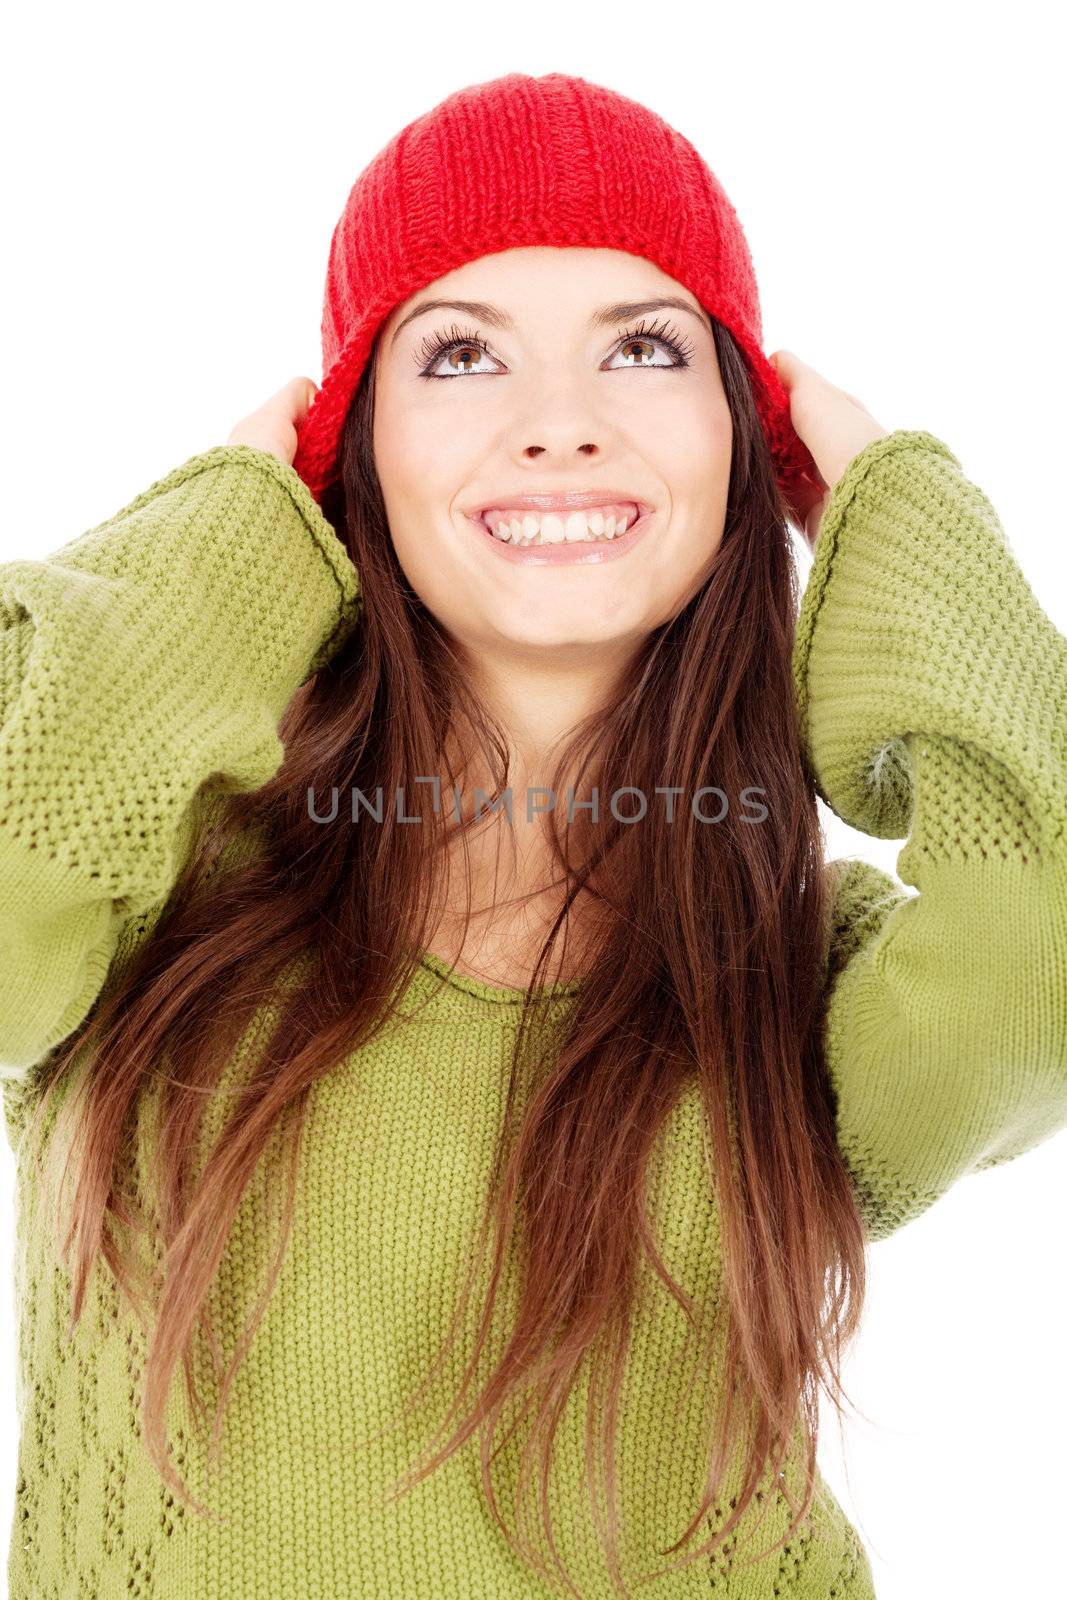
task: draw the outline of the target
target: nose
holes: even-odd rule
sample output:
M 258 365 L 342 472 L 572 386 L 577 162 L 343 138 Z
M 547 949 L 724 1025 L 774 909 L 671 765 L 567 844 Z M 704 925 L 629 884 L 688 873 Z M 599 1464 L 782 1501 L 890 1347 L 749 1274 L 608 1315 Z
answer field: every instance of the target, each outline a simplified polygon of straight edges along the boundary
M 532 459 L 545 452 L 547 446 L 529 445 L 522 451 L 525 456 Z M 596 454 L 598 448 L 594 443 L 585 443 L 577 447 L 579 453 L 587 456 Z

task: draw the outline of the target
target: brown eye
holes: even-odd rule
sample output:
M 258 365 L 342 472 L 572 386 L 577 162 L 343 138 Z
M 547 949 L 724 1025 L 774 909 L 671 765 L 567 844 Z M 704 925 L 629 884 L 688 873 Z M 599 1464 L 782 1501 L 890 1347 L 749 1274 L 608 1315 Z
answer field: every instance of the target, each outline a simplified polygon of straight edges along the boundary
M 689 367 L 692 348 L 671 323 L 660 323 L 653 327 L 641 326 L 620 330 L 618 343 L 613 356 L 624 356 L 624 365 L 631 367 L 656 367 L 667 370 Z M 653 359 L 658 351 L 666 353 L 669 359 L 665 361 Z
M 462 371 L 468 370 L 469 363 L 477 361 L 482 352 L 476 350 L 474 346 L 470 344 L 454 347 L 448 354 L 448 364 L 455 369 Z
M 479 334 L 462 330 L 454 325 L 447 333 L 439 332 L 424 340 L 415 358 L 420 377 L 446 379 L 471 373 L 491 373 L 491 367 L 479 369 L 475 365 L 483 355 L 490 361 L 495 360 L 486 342 Z M 437 371 L 447 359 L 448 371 Z
M 643 349 L 650 352 L 654 352 L 654 342 L 646 339 L 629 339 L 620 349 L 620 353 L 624 355 L 631 351 Z M 629 364 L 636 365 L 652 365 L 651 359 L 636 358 Z

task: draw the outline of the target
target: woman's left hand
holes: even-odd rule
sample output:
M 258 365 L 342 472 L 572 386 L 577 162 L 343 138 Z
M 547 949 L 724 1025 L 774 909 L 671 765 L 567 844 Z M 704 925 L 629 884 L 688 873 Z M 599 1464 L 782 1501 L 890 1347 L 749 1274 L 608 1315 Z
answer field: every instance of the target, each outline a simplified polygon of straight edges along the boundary
M 796 508 L 805 538 L 813 550 L 830 495 L 851 460 L 869 443 L 888 434 L 856 396 L 835 386 L 790 351 L 778 350 L 769 357 L 789 397 L 791 421 L 795 430 L 814 458 L 821 479 Z

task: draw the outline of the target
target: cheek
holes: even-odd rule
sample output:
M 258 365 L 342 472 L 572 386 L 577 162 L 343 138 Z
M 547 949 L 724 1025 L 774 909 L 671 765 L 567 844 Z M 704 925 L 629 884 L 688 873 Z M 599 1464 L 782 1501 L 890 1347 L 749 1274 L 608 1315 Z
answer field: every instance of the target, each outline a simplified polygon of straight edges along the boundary
M 465 449 L 459 430 L 449 427 L 440 407 L 432 407 L 422 413 L 417 405 L 398 408 L 395 415 L 383 414 L 375 427 L 375 461 L 390 520 L 417 516 L 421 528 L 431 519 L 435 527 L 441 525 L 470 475 L 469 450 Z
M 666 485 L 690 486 L 695 479 L 717 476 L 724 462 L 728 472 L 732 442 L 732 420 L 724 395 L 708 386 L 691 384 L 682 378 L 663 381 L 654 395 L 642 404 L 628 406 L 623 423 L 626 442 L 646 460 Z
M 390 525 L 394 554 L 406 581 L 423 606 L 442 623 L 449 625 L 460 613 L 464 593 L 469 594 L 469 579 L 464 583 L 458 575 L 455 562 L 447 559 L 439 537 L 424 537 L 417 523 L 411 517 L 390 517 Z
M 443 619 L 452 612 L 470 586 L 470 573 L 463 570 L 450 521 L 449 507 L 456 494 L 455 485 L 434 485 L 409 462 L 404 461 L 402 478 L 394 480 L 394 494 L 383 493 L 390 536 L 395 556 L 408 583 L 429 610 Z
M 717 476 L 722 463 L 729 467 L 732 439 L 732 422 L 728 409 L 709 396 L 697 404 L 681 405 L 672 409 L 671 417 L 663 419 L 666 425 L 660 431 L 661 444 L 678 475 L 685 478 Z
M 724 422 L 717 413 L 703 413 L 696 418 L 691 412 L 684 418 L 679 417 L 677 430 L 665 443 L 656 464 L 668 489 L 679 523 L 684 522 L 688 536 L 699 531 L 702 544 L 717 543 L 724 521 L 729 492 L 732 452 L 732 427 L 728 413 Z

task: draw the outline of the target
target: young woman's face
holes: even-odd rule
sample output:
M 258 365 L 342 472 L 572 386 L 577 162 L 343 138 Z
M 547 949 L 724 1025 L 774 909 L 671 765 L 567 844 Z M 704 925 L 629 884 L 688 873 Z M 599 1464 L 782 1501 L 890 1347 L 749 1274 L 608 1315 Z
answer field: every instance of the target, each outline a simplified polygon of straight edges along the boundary
M 376 463 L 397 558 L 416 594 L 451 634 L 477 655 L 508 650 L 514 660 L 540 658 L 547 651 L 629 647 L 676 614 L 700 584 L 723 533 L 733 431 L 708 317 L 690 292 L 645 258 L 614 249 L 529 247 L 484 256 L 443 276 L 394 309 L 378 343 L 374 437 Z M 642 502 L 648 514 L 614 539 L 555 540 L 523 556 L 513 540 L 495 543 L 477 515 L 483 507 L 511 508 L 525 496 L 560 495 L 584 490 L 601 503 Z M 565 508 L 541 533 L 578 529 Z M 476 310 L 446 306 L 417 311 L 430 300 L 480 302 Z M 672 296 L 687 308 L 636 306 Z

